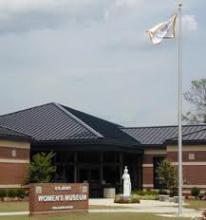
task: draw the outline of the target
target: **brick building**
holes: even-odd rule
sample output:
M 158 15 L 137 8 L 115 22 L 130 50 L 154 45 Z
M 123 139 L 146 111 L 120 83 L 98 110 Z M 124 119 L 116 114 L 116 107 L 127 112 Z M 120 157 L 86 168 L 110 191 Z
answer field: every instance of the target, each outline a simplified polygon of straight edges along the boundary
M 148 127 L 126 128 L 122 129 L 128 134 L 140 141 L 140 143 L 144 145 L 144 151 L 142 167 L 143 171 L 143 188 L 158 188 L 158 177 L 156 174 L 156 168 L 159 162 L 165 158 L 171 161 L 173 165 L 177 166 L 178 156 L 177 151 L 178 149 L 177 144 L 178 130 L 177 126 L 159 126 L 155 127 Z M 182 133 L 183 131 L 183 183 L 184 181 L 183 189 L 184 187 L 183 193 L 188 194 L 193 187 L 197 187 L 201 189 L 206 191 L 206 124 L 200 125 L 189 125 L 183 126 Z
M 0 178 L 0 187 L 12 187 L 19 186 L 24 183 L 29 160 L 35 153 L 44 151 L 45 152 L 54 151 L 56 154 L 53 162 L 57 168 L 54 178 L 54 182 L 88 182 L 90 186 L 90 196 L 102 196 L 104 187 L 115 187 L 117 191 L 121 191 L 122 185 L 121 176 L 125 165 L 128 166 L 132 181 L 132 188 L 159 188 L 159 183 L 156 168 L 162 159 L 167 158 L 175 165 L 177 165 L 177 126 L 147 127 L 139 127 L 127 128 L 59 104 L 53 103 L 47 104 L 0 116 L 1 133 L 7 132 L 6 136 L 0 135 L 0 172 L 4 174 Z M 206 125 L 192 125 L 183 127 L 183 160 L 184 182 L 184 192 L 188 193 L 193 186 L 206 190 Z
M 25 181 L 27 173 L 28 166 L 30 159 L 30 145 L 31 139 L 30 137 L 23 134 L 7 128 L 3 127 L 0 126 L 0 188 L 18 188 L 25 184 Z

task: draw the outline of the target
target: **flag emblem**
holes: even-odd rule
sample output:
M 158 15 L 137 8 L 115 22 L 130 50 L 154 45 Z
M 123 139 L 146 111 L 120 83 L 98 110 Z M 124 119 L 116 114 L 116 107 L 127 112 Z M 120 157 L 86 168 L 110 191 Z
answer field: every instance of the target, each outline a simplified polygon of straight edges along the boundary
M 149 36 L 150 39 L 153 44 L 157 44 L 161 43 L 163 39 L 171 39 L 175 38 L 175 28 L 177 16 L 176 14 L 175 14 L 171 16 L 168 21 L 162 22 L 158 24 L 152 28 L 150 29 L 146 32 Z

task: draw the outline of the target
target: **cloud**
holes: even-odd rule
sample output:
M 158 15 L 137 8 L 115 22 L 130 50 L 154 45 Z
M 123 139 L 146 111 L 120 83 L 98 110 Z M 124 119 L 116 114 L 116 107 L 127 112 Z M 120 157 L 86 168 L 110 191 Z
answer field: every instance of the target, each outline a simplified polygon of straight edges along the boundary
M 90 21 L 99 20 L 103 15 L 103 9 L 107 3 L 107 0 L 103 2 L 99 2 L 94 0 L 45 0 L 9 0 L 0 0 L 0 33 L 15 32 L 22 32 L 27 31 L 61 27 L 70 23 L 83 24 Z
M 141 4 L 142 6 L 143 1 L 141 0 L 114 0 L 110 5 L 105 11 L 104 16 L 105 19 L 107 19 L 111 16 L 117 13 L 122 10 L 129 9 L 134 9 L 140 6 Z
M 143 2 L 139 0 L 138 1 L 136 0 L 116 0 L 114 3 L 115 6 L 118 7 L 125 7 L 125 6 L 129 8 L 131 8 L 141 5 L 139 4 Z
M 41 9 L 43 10 L 52 8 L 57 7 L 55 8 L 67 6 L 74 7 L 86 7 L 92 5 L 96 1 L 92 0 L 50 0 L 43 0 L 45 1 L 39 0 L 8 0 L 1 0 L 0 3 L 0 8 L 1 10 L 12 11 L 25 11 L 36 9 Z
M 9 0 L 0 0 L 0 73 L 1 103 L 5 103 L 1 106 L 0 114 L 9 112 L 51 101 L 56 101 L 101 117 L 113 120 L 124 125 L 143 125 L 176 123 L 176 46 L 175 41 L 165 41 L 157 47 L 150 46 L 148 39 L 144 35 L 146 29 L 167 18 L 171 12 L 172 8 L 176 8 L 176 2 L 161 0 L 152 1 L 134 0 Z M 199 28 L 191 38 L 186 39 L 184 50 L 184 59 L 188 61 L 184 68 L 186 75 L 185 80 L 188 84 L 193 79 L 204 77 L 205 70 L 204 59 L 204 42 L 205 30 L 199 27 L 205 22 L 204 6 L 202 1 L 201 9 L 202 13 L 195 11 L 193 5 L 197 7 L 199 3 L 189 0 L 188 7 L 192 9 L 187 11 L 184 20 L 184 30 L 189 31 Z M 108 13 L 108 20 L 103 19 Z M 194 12 L 198 19 L 197 23 Z
M 182 19 L 183 23 L 183 26 L 189 31 L 196 31 L 198 28 L 198 23 L 195 16 L 193 15 L 184 15 Z

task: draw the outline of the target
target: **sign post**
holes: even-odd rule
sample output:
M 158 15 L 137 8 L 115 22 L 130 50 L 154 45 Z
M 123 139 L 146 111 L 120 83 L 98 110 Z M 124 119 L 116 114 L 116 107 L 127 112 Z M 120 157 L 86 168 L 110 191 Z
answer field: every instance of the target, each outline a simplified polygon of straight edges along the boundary
M 70 212 L 87 211 L 88 211 L 88 191 L 89 191 L 87 183 L 76 183 L 72 184 L 66 183 L 65 184 L 61 183 L 43 183 L 37 184 L 39 183 L 35 184 L 31 184 L 30 188 L 29 199 L 29 205 L 30 215 L 43 214 L 54 214 Z

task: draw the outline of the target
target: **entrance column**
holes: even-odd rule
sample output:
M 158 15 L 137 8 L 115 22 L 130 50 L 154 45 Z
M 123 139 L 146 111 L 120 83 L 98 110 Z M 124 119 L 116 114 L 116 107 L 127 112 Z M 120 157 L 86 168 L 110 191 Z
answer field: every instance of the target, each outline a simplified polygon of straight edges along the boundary
M 78 152 L 75 152 L 74 155 L 74 183 L 78 182 L 77 181 L 77 177 L 78 163 Z
M 101 152 L 100 155 L 100 184 L 104 183 L 103 182 L 103 152 Z
M 119 168 L 120 176 L 120 185 L 122 181 L 122 173 L 124 168 L 123 165 L 123 154 L 121 153 L 119 153 L 119 159 L 120 167 L 119 165 L 120 170 Z

